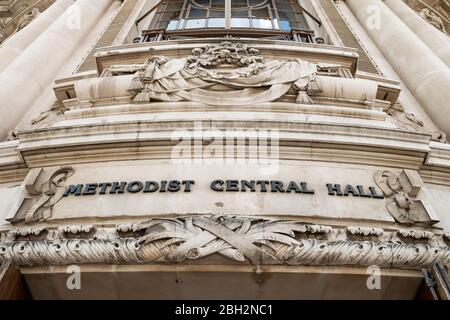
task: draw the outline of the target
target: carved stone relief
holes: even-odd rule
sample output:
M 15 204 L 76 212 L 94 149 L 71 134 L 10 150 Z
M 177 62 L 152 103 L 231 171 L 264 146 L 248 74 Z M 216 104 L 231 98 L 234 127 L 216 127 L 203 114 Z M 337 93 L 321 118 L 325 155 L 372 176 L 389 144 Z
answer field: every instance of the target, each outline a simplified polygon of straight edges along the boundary
M 23 185 L 27 192 L 27 195 L 20 206 L 15 212 L 11 213 L 9 218 L 7 220 L 11 222 L 17 222 L 25 220 L 25 222 L 42 221 L 46 220 L 52 216 L 52 209 L 55 204 L 61 200 L 65 191 L 65 186 L 68 179 L 74 174 L 74 170 L 70 167 L 63 167 L 50 172 L 50 173 L 40 168 L 31 169 L 25 179 Z
M 11 261 L 10 259 L 6 259 L 2 261 L 0 261 L 0 281 L 1 283 L 4 276 L 5 276 L 6 272 L 9 267 L 11 263 Z
M 38 8 L 32 8 L 32 9 L 21 17 L 17 25 L 15 32 L 17 32 L 24 28 L 28 25 L 41 14 L 40 9 Z
M 398 175 L 389 171 L 377 171 L 374 177 L 375 181 L 386 197 L 387 205 L 387 209 L 397 222 L 404 224 L 414 224 L 431 225 L 440 221 L 427 201 L 422 200 L 424 196 L 418 197 L 420 191 L 423 185 L 423 181 L 418 173 L 412 170 L 404 170 Z
M 15 130 L 13 130 L 9 132 L 5 140 L 6 141 L 13 141 L 18 139 L 17 131 Z
M 401 105 L 398 103 L 391 107 L 387 110 L 387 114 L 392 117 L 392 118 L 399 128 L 409 130 L 420 132 L 428 134 L 431 134 L 433 140 L 445 143 L 447 139 L 445 133 L 441 131 L 430 131 L 425 128 L 423 122 L 419 119 L 412 113 L 405 112 L 405 111 Z
M 17 265 L 64 265 L 76 263 L 100 263 L 113 264 L 179 262 L 192 259 L 200 259 L 214 254 L 218 254 L 238 262 L 257 265 L 272 264 L 337 266 L 342 265 L 362 266 L 373 265 L 409 269 L 418 269 L 440 262 L 447 266 L 450 264 L 450 249 L 441 236 L 436 236 L 430 232 L 424 233 L 419 230 L 398 231 L 399 235 L 416 239 L 414 243 L 407 244 L 396 236 L 397 232 L 387 232 L 381 229 L 357 227 L 337 228 L 329 226 L 313 225 L 296 221 L 276 220 L 231 216 L 193 216 L 163 219 L 158 218 L 139 223 L 118 224 L 115 229 L 101 230 L 91 225 L 79 226 L 62 226 L 53 230 L 45 229 L 13 230 L 0 235 L 0 262 L 11 258 Z M 347 238 L 346 234 L 357 234 L 360 239 Z
M 442 18 L 434 12 L 428 8 L 424 8 L 420 10 L 419 15 L 425 20 L 439 30 L 447 34 L 444 23 Z
M 312 103 L 310 97 L 321 92 L 317 79 L 317 65 L 298 59 L 265 62 L 258 50 L 241 43 L 224 42 L 220 44 L 209 45 L 203 48 L 196 48 L 192 50 L 192 55 L 185 58 L 170 58 L 162 56 L 155 56 L 150 58 L 143 64 L 112 66 L 102 75 L 119 75 L 136 73 L 129 91 L 135 103 L 149 102 L 153 100 L 169 102 L 190 101 L 218 105 L 244 105 L 275 101 L 289 92 L 297 96 L 297 103 Z
M 42 112 L 38 117 L 34 118 L 31 122 L 31 126 L 32 128 L 36 128 L 50 125 L 54 122 L 61 118 L 64 114 L 66 110 L 66 108 L 57 103 L 56 103 L 47 111 Z

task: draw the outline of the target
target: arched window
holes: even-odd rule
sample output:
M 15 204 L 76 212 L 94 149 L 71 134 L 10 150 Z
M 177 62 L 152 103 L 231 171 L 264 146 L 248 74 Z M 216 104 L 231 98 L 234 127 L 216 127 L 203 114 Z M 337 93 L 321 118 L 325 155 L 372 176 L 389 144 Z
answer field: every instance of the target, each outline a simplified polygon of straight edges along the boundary
M 155 41 L 165 39 L 172 39 L 184 37 L 196 37 L 219 36 L 267 37 L 271 38 L 307 42 L 315 42 L 314 32 L 311 27 L 311 21 L 319 26 L 320 22 L 314 15 L 307 11 L 296 0 L 163 0 L 156 9 L 154 17 L 148 27 L 143 32 L 145 41 Z M 308 21 L 304 18 L 308 14 Z

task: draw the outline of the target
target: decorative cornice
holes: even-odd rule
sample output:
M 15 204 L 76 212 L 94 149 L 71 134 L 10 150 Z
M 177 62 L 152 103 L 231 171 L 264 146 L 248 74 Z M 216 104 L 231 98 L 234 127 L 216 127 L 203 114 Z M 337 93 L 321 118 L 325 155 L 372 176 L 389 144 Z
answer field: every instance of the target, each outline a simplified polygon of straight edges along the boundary
M 410 269 L 421 269 L 438 262 L 450 266 L 450 250 L 443 237 L 435 236 L 430 232 L 410 231 L 398 231 L 403 236 L 415 238 L 406 243 L 396 236 L 397 231 L 388 232 L 378 228 L 348 227 L 344 229 L 327 226 L 306 224 L 301 222 L 230 216 L 196 216 L 170 219 L 154 219 L 139 223 L 118 224 L 115 228 L 95 228 L 91 225 L 79 226 L 62 226 L 56 229 L 28 228 L 26 232 L 18 229 L 0 235 L 0 262 L 10 259 L 17 265 L 32 265 L 109 264 L 178 263 L 191 259 L 199 259 L 215 254 L 219 254 L 237 262 L 259 265 L 275 265 L 279 264 L 321 266 L 363 266 L 376 265 L 383 267 Z M 350 233 L 352 238 L 346 237 Z

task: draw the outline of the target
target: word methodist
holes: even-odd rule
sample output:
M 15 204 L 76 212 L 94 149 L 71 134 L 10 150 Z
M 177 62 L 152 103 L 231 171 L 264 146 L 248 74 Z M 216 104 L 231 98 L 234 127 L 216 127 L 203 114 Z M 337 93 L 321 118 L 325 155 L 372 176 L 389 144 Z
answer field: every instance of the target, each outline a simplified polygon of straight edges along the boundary
M 194 188 L 195 180 L 166 180 L 164 181 L 142 181 L 120 182 L 112 182 L 94 183 L 71 185 L 67 187 L 64 196 L 68 196 L 72 195 L 79 196 L 86 196 L 111 194 L 167 192 L 171 193 L 178 192 L 191 192 Z M 212 191 L 217 192 L 258 192 L 263 193 L 267 192 L 276 193 L 286 193 L 315 194 L 315 190 L 311 189 L 307 182 L 299 182 L 291 181 L 287 183 L 281 181 L 263 180 L 213 180 L 209 186 Z M 328 183 L 324 187 L 329 195 L 338 196 L 347 196 L 364 197 L 378 199 L 382 199 L 385 197 L 372 186 L 366 188 L 361 185 L 354 186 L 349 184 L 345 185 Z

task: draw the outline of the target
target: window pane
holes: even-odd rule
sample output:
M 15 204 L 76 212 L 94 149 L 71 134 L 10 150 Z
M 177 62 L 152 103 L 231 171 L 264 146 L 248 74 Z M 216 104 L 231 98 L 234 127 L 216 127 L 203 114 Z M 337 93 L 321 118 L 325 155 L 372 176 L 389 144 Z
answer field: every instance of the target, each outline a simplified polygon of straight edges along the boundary
M 225 0 L 212 0 L 211 3 L 211 7 L 217 7 L 224 8 L 225 6 Z
M 268 19 L 270 18 L 267 7 L 263 9 L 252 9 L 251 12 L 252 17 L 257 18 L 263 18 Z
M 248 2 L 251 7 L 258 7 L 263 5 L 271 1 L 265 0 L 249 0 Z M 232 2 L 234 2 L 233 0 Z
M 234 18 L 248 18 L 249 14 L 250 13 L 246 10 L 232 10 L 231 15 Z
M 173 20 L 169 22 L 166 28 L 166 30 L 175 30 L 177 28 L 178 20 Z
M 289 3 L 289 1 L 275 1 L 275 6 L 276 4 L 277 9 L 282 10 L 288 11 L 293 9 L 292 6 L 293 8 L 292 4 Z
M 188 29 L 200 28 L 204 28 L 206 25 L 206 19 L 194 19 L 192 20 L 188 20 L 187 19 L 185 28 Z
M 296 4 L 298 0 L 230 0 L 231 8 L 230 27 L 238 29 L 254 29 L 260 31 L 257 36 L 264 36 L 263 30 L 276 30 L 283 31 L 283 34 L 290 32 L 295 29 L 301 29 L 306 30 L 308 25 L 301 7 Z M 222 29 L 227 26 L 225 10 L 226 0 L 162 0 L 155 15 L 154 19 L 151 23 L 150 28 L 163 28 L 169 31 L 174 31 L 186 29 L 206 29 Z M 267 32 L 268 36 L 273 36 L 271 32 Z M 211 36 L 217 35 L 212 31 Z M 195 38 L 195 33 L 191 33 Z
M 252 19 L 252 22 L 253 28 L 268 29 L 273 29 L 272 22 L 271 20 L 267 19 Z
M 250 22 L 248 18 L 231 18 L 231 27 L 240 28 L 250 28 Z
M 279 24 L 279 29 L 285 31 L 289 31 L 293 28 L 291 28 L 291 24 L 290 22 L 285 20 L 280 20 L 278 24 Z
M 183 5 L 183 1 L 167 1 L 167 6 L 164 11 L 180 11 Z
M 232 0 L 231 3 L 231 7 L 234 8 L 247 8 L 248 6 L 248 4 L 246 0 Z
M 224 18 L 225 16 L 225 12 L 223 11 L 213 10 L 215 11 L 210 11 L 210 13 L 209 17 L 212 18 Z
M 190 19 L 195 18 L 202 18 L 206 17 L 207 11 L 205 10 L 199 9 L 192 7 L 189 13 L 189 17 Z
M 212 18 L 208 19 L 208 28 L 225 28 L 225 19 L 223 18 Z
M 191 1 L 194 5 L 197 4 L 204 7 L 208 7 L 210 3 L 210 1 L 208 0 L 194 0 L 196 1 Z

